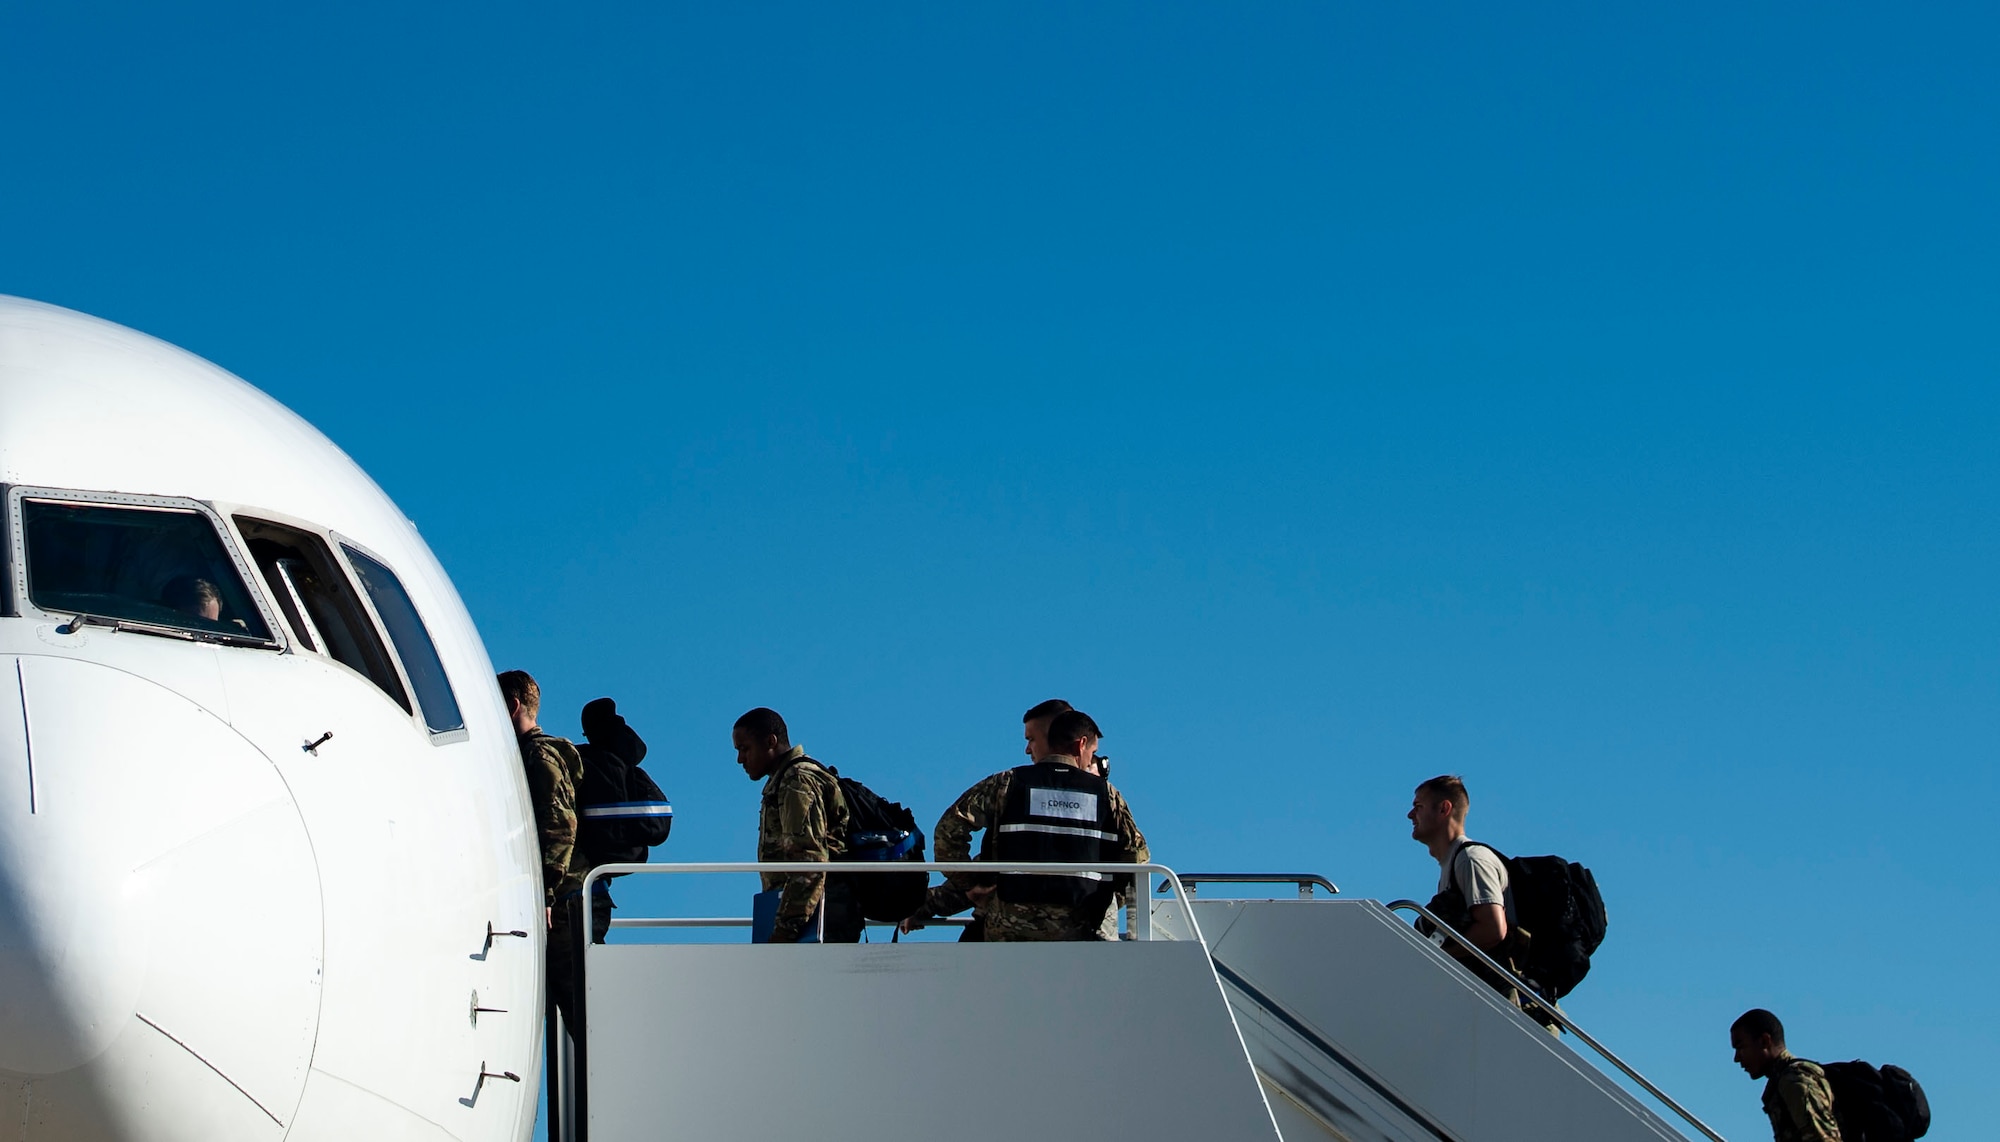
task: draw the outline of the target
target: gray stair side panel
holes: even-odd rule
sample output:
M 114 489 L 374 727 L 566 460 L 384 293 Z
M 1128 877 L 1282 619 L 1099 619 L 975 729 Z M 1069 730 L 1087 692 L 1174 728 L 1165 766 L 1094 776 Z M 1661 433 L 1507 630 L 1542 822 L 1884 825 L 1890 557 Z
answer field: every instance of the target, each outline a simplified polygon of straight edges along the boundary
M 588 1107 L 591 1142 L 878 1139 L 899 1134 L 974 1142 L 1019 1142 L 1023 1138 L 1276 1140 L 1276 1127 L 1205 951 L 1198 943 L 878 944 L 834 946 L 596 945 L 587 949 Z
M 1287 1089 L 1268 1078 L 1265 1082 L 1267 1099 L 1284 1142 L 1321 1142 L 1326 1139 L 1335 1142 L 1360 1142 L 1348 1134 L 1335 1130 L 1292 1098 Z
M 1231 986 L 1228 991 L 1239 1028 L 1266 1089 L 1267 1098 L 1286 1142 L 1334 1138 L 1346 1142 L 1440 1142 L 1439 1135 L 1329 1057 L 1320 1048 Z
M 1376 901 L 1216 901 L 1197 901 L 1196 914 L 1216 961 L 1267 995 L 1385 1088 L 1456 1138 L 1481 1142 L 1536 1142 L 1551 1138 L 1587 1138 L 1604 1142 L 1658 1142 L 1682 1139 L 1667 1123 L 1591 1064 L 1462 969 Z M 1175 925 L 1174 908 L 1155 913 L 1170 931 Z M 1261 1047 L 1247 1025 L 1245 1037 L 1255 1058 Z

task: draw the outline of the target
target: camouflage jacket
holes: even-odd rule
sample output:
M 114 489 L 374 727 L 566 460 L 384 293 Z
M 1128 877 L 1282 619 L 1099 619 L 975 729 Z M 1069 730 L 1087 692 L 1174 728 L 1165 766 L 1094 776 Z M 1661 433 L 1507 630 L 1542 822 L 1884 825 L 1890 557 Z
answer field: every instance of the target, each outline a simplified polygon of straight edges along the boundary
M 544 733 L 538 725 L 518 738 L 536 822 L 541 853 L 545 907 L 552 904 L 560 896 L 579 889 L 586 869 L 576 846 L 577 823 L 576 788 L 582 777 L 582 760 L 576 748 L 567 740 Z
M 1012 904 L 991 896 L 977 914 L 984 916 L 988 941 L 1097 939 L 1105 916 L 1080 916 L 1075 909 L 1061 905 Z M 972 860 L 971 833 L 989 828 L 998 821 L 1012 778 L 1011 769 L 987 777 L 963 793 L 940 818 L 933 835 L 935 859 L 941 862 Z M 1107 859 L 1144 863 L 1150 860 L 1149 848 L 1127 805 L 1114 786 L 1109 788 L 1110 807 L 1121 840 L 1116 853 Z M 966 890 L 978 884 L 976 876 L 955 873 L 942 885 L 932 889 L 926 906 L 932 915 L 948 915 L 963 909 L 967 904 Z
M 1819 1064 L 1787 1055 L 1777 1063 L 1768 1078 L 1761 1103 L 1771 1122 L 1775 1142 L 1842 1142 L 1834 1113 L 1831 1089 Z
M 762 793 L 757 859 L 761 862 L 795 861 L 822 862 L 844 852 L 849 812 L 835 775 L 805 754 L 802 746 L 794 746 L 767 779 Z M 772 937 L 774 943 L 796 942 L 824 895 L 825 873 L 787 875 L 766 873 L 762 877 L 764 890 L 783 888 Z

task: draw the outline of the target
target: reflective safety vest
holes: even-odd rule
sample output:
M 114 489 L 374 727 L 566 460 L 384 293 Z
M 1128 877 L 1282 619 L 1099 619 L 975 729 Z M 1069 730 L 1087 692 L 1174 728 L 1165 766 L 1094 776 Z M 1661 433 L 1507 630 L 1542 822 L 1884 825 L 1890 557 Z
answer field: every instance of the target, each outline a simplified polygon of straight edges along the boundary
M 1014 769 L 996 824 L 992 827 L 994 860 L 1001 862 L 1099 862 L 1121 850 L 1106 779 L 1062 762 L 1041 762 Z M 1014 904 L 1076 905 L 1094 896 L 1108 895 L 1112 874 L 1097 872 L 1053 874 L 1002 873 L 999 878 L 999 899 Z

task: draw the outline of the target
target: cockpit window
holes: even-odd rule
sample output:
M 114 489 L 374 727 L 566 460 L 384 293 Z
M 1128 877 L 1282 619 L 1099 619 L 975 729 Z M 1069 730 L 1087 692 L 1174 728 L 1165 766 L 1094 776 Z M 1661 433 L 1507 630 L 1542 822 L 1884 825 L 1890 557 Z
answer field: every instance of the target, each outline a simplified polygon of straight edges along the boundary
M 412 709 L 407 693 L 360 600 L 323 539 L 311 532 L 238 514 L 234 519 L 299 648 L 329 657 L 370 679 L 407 712 Z
M 209 517 L 192 509 L 115 506 L 26 498 L 21 501 L 29 600 L 40 609 L 142 631 L 215 641 L 271 643 L 271 633 Z
M 342 545 L 398 652 L 418 699 L 427 727 L 435 734 L 463 728 L 463 719 L 447 674 L 429 633 L 402 583 L 388 567 L 352 546 Z

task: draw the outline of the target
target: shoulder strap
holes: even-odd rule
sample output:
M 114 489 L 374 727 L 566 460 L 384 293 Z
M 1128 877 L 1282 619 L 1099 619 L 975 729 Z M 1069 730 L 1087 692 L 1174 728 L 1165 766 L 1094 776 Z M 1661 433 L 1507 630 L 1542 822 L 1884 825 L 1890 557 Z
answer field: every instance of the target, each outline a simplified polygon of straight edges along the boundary
M 784 770 L 771 774 L 764 785 L 764 797 L 766 801 L 775 798 L 784 778 L 795 768 L 808 763 L 823 770 L 827 767 L 808 756 L 803 756 L 787 764 Z
M 583 775 L 584 765 L 581 753 L 575 745 L 567 739 L 551 735 L 544 735 L 562 761 L 566 773 L 573 783 L 579 781 Z
M 1504 867 L 1508 862 L 1508 858 L 1497 848 L 1485 842 L 1463 838 L 1459 846 L 1454 849 L 1447 862 L 1447 885 L 1463 894 L 1463 888 L 1458 883 L 1456 872 L 1456 864 L 1459 854 L 1468 848 L 1475 846 L 1486 848 L 1501 860 Z
M 829 779 L 833 800 L 835 804 L 847 809 L 851 813 L 849 802 L 842 785 L 842 780 L 836 768 L 808 755 L 802 755 L 793 765 L 809 764 L 825 773 Z

